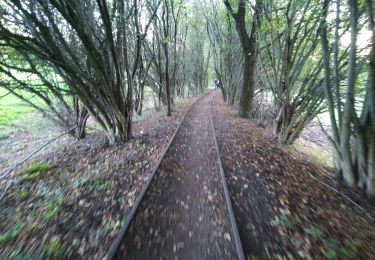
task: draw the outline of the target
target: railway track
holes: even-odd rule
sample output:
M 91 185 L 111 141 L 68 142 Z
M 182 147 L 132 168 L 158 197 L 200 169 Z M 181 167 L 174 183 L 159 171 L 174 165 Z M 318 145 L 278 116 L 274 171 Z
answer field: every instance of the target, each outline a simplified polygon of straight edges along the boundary
M 129 230 L 132 225 L 136 225 L 137 219 L 137 212 L 141 206 L 143 202 L 147 204 L 145 201 L 148 193 L 150 194 L 154 193 L 158 194 L 161 192 L 159 188 L 153 187 L 151 192 L 150 188 L 152 185 L 157 186 L 158 183 L 152 183 L 155 182 L 155 177 L 160 170 L 160 175 L 164 174 L 161 166 L 163 162 L 168 165 L 170 158 L 165 158 L 168 152 L 176 154 L 176 152 L 171 150 L 171 145 L 179 141 L 176 137 L 179 135 L 180 140 L 182 136 L 186 135 L 186 130 L 180 130 L 183 123 L 187 124 L 190 122 L 186 122 L 187 118 L 194 109 L 198 111 L 197 104 L 203 100 L 210 98 L 209 105 L 211 108 L 211 98 L 210 93 L 205 94 L 194 102 L 189 108 L 179 123 L 171 139 L 163 153 L 160 157 L 150 177 L 144 186 L 142 190 L 136 199 L 134 205 L 131 210 L 129 214 L 127 215 L 126 220 L 112 244 L 108 252 L 106 259 L 117 259 L 122 258 L 119 254 L 120 248 L 124 241 L 124 240 L 129 239 L 129 232 L 137 233 L 137 231 Z M 208 135 L 208 136 L 212 135 L 213 139 L 212 142 L 215 148 L 214 152 L 209 153 L 216 157 L 216 161 L 215 169 L 219 169 L 220 177 L 216 180 L 221 182 L 223 194 L 222 196 L 218 195 L 215 198 L 221 199 L 225 203 L 225 207 L 227 212 L 221 213 L 229 217 L 222 217 L 225 221 L 229 218 L 228 228 L 234 239 L 234 242 L 235 252 L 225 250 L 225 254 L 231 258 L 235 255 L 240 259 L 245 259 L 244 253 L 242 247 L 241 241 L 239 236 L 238 231 L 237 225 L 234 217 L 232 205 L 230 199 L 228 190 L 225 178 L 221 160 L 213 122 L 211 114 L 211 109 L 208 109 L 209 117 L 209 122 L 206 126 L 207 132 L 212 131 Z M 231 242 L 231 236 L 226 233 L 225 238 Z M 172 248 L 166 248 L 166 250 L 173 250 L 173 252 L 176 252 L 176 245 Z M 188 209 L 188 205 L 181 201 L 181 204 Z M 175 169 L 181 166 L 177 165 L 175 165 L 171 168 Z M 207 207 L 206 203 L 202 203 L 202 207 Z M 212 209 L 216 209 L 219 207 L 214 205 Z M 181 245 L 177 244 L 177 251 Z M 221 246 L 216 245 L 219 251 Z M 208 256 L 215 253 L 211 252 L 210 251 Z M 167 214 L 173 214 L 169 210 Z M 186 212 L 191 213 L 192 209 Z M 203 189 L 208 189 L 205 185 Z M 203 217 L 199 217 L 200 222 Z M 190 238 L 190 234 L 193 232 L 189 232 L 189 240 Z M 145 232 L 138 231 L 138 233 L 143 233 Z M 168 238 L 162 237 L 163 240 Z M 195 248 L 191 248 L 191 250 L 195 250 Z M 215 161 L 210 163 L 215 164 Z M 148 210 L 147 208 L 146 210 L 142 209 L 147 212 Z M 196 166 L 200 169 L 202 167 Z M 178 148 L 181 145 L 177 145 Z M 212 195 L 210 195 L 212 201 Z M 194 203 L 198 203 L 196 200 Z M 151 233 L 152 229 L 151 227 L 150 231 Z M 210 258 L 216 258 L 215 256 Z M 160 214 L 155 216 L 160 216 Z M 174 189 L 169 187 L 167 188 Z M 197 174 L 197 178 L 199 177 Z

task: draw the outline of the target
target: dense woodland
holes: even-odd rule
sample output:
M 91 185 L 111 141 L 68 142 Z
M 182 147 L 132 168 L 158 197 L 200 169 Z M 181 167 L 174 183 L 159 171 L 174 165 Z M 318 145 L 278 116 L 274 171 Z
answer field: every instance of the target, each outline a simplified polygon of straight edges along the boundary
M 152 90 L 157 98 L 153 105 L 159 109 L 165 105 L 167 114 L 172 115 L 176 98 L 195 95 L 213 87 L 213 78 L 219 78 L 224 101 L 229 104 L 238 104 L 238 116 L 255 120 L 264 127 L 271 127 L 281 146 L 292 145 L 306 125 L 322 112 L 329 112 L 332 130 L 332 144 L 336 152 L 335 161 L 338 176 L 351 186 L 359 186 L 371 199 L 375 197 L 375 3 L 370 0 L 321 0 L 291 1 L 275 0 L 237 1 L 195 0 L 134 0 L 130 1 L 80 0 L 75 1 L 61 0 L 3 0 L 0 4 L 0 86 L 42 113 L 47 118 L 79 139 L 85 137 L 86 123 L 90 117 L 102 127 L 111 145 L 129 141 L 133 115 L 142 114 L 146 88 Z

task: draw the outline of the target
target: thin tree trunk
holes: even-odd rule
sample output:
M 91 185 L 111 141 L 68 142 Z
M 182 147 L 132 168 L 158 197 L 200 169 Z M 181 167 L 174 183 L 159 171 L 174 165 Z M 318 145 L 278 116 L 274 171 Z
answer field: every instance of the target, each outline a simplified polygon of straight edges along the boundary
M 351 132 L 351 123 L 353 119 L 354 111 L 354 93 L 356 77 L 356 54 L 357 50 L 356 46 L 358 29 L 357 30 L 358 18 L 358 0 L 349 0 L 349 7 L 351 15 L 351 42 L 350 53 L 348 69 L 347 92 L 342 121 L 342 126 L 340 132 L 340 140 L 341 162 L 343 178 L 349 186 L 354 186 L 356 177 L 353 165 L 350 142 Z

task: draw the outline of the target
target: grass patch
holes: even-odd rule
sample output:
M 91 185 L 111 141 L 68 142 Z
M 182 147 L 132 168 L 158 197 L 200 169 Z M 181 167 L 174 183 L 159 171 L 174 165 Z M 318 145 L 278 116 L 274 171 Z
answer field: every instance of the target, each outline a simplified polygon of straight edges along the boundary
M 12 241 L 16 238 L 17 238 L 20 233 L 21 233 L 25 226 L 25 224 L 23 223 L 17 223 L 13 228 L 12 230 L 5 232 L 5 233 L 0 235 L 0 245 L 4 245 Z
M 11 125 L 12 121 L 20 118 L 26 114 L 34 110 L 34 109 L 24 103 L 15 96 L 11 94 L 6 95 L 8 92 L 4 89 L 0 88 L 0 131 L 5 129 L 5 127 Z
M 0 132 L 0 141 L 5 140 L 9 138 L 9 136 L 5 134 L 1 134 Z
M 313 163 L 319 166 L 328 167 L 334 168 L 333 158 L 331 157 L 333 156 L 331 153 L 305 145 L 299 142 L 295 142 L 294 146 L 297 150 L 301 151 L 306 154 L 307 154 Z
M 35 162 L 33 163 L 22 171 L 21 174 L 21 179 L 24 180 L 34 180 L 38 178 L 41 174 L 46 172 L 51 169 L 51 167 L 48 162 L 41 163 L 39 162 Z

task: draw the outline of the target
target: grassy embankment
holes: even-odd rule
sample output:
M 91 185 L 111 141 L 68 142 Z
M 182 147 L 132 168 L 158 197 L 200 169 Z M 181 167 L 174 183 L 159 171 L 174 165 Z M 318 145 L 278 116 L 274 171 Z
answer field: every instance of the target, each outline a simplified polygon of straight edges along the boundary
M 21 119 L 29 114 L 29 113 L 34 111 L 34 109 L 27 105 L 23 102 L 19 100 L 15 95 L 10 94 L 4 89 L 0 88 L 0 140 L 6 138 L 6 134 L 14 125 L 15 121 Z

